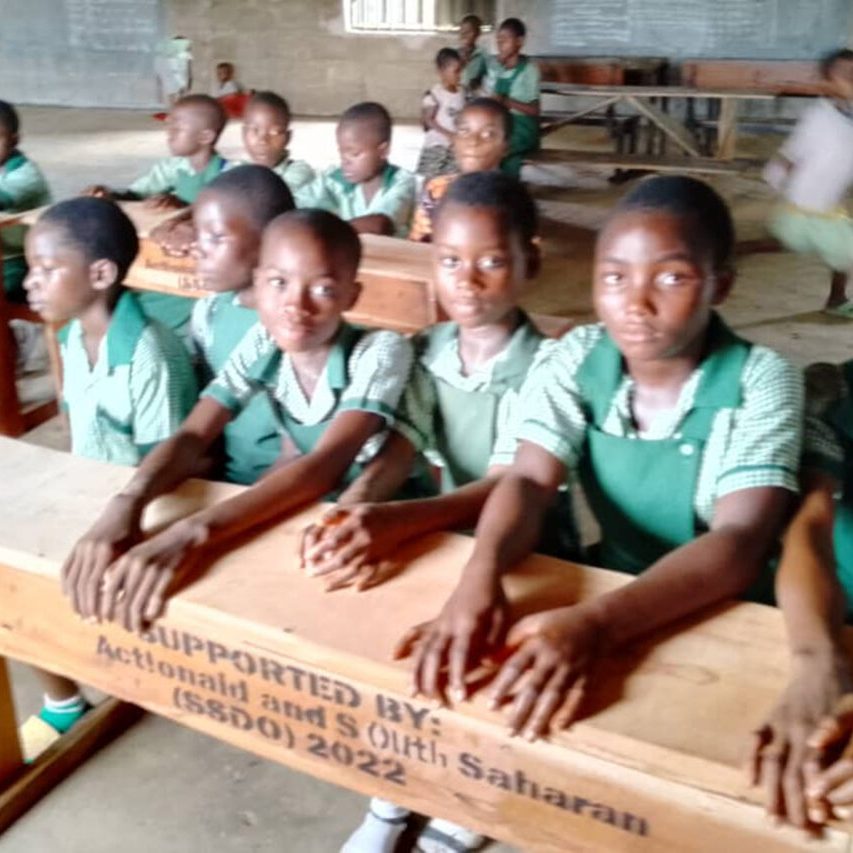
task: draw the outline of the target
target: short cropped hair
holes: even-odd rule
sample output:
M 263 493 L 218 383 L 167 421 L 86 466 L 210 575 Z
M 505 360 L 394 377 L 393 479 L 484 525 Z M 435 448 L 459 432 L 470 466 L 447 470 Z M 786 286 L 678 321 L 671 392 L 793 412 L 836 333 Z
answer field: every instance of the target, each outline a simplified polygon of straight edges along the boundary
M 495 117 L 499 118 L 502 124 L 505 139 L 509 140 L 511 136 L 513 123 L 512 116 L 508 108 L 498 101 L 490 97 L 477 97 L 467 102 L 460 114 L 460 116 L 469 110 L 478 109 L 492 113 Z
M 269 222 L 281 214 L 294 209 L 295 203 L 289 187 L 275 172 L 263 166 L 249 164 L 240 166 L 224 171 L 202 190 L 202 194 L 217 194 L 235 201 L 242 206 L 251 222 L 261 231 Z
M 118 269 L 118 282 L 122 282 L 139 251 L 139 241 L 134 224 L 123 210 L 115 203 L 106 199 L 90 197 L 77 197 L 54 204 L 38 219 L 38 225 L 46 224 L 61 228 L 69 242 L 86 256 L 89 262 L 105 259 L 112 261 Z
M 517 233 L 525 245 L 533 241 L 538 234 L 539 225 L 537 207 L 529 192 L 520 181 L 502 172 L 496 170 L 492 171 L 473 172 L 461 175 L 453 181 L 442 200 L 436 213 L 436 223 L 440 220 L 443 212 L 452 204 L 492 209 L 501 217 L 504 227 Z
M 735 243 L 735 230 L 731 214 L 725 201 L 710 185 L 691 177 L 674 175 L 652 177 L 641 182 L 631 190 L 618 202 L 609 219 L 614 220 L 621 214 L 638 211 L 660 212 L 684 219 L 689 226 L 691 243 L 709 252 L 715 270 L 727 270 L 732 269 Z
M 459 25 L 460 27 L 466 24 L 468 24 L 476 28 L 478 31 L 482 29 L 483 23 L 482 19 L 477 14 L 468 14 L 461 18 Z
M 439 50 L 436 55 L 435 60 L 436 67 L 441 70 L 454 62 L 461 63 L 462 61 L 459 52 L 453 48 L 446 47 Z
M 829 79 L 835 65 L 840 61 L 853 61 L 853 50 L 846 48 L 834 50 L 822 57 L 819 63 L 819 69 L 823 78 Z
M 186 107 L 197 109 L 204 119 L 205 124 L 219 137 L 224 129 L 227 122 L 227 115 L 219 100 L 209 95 L 197 93 L 184 96 L 176 101 L 173 108 Z
M 285 98 L 275 92 L 268 90 L 261 90 L 254 93 L 249 100 L 246 108 L 247 110 L 254 105 L 263 105 L 279 113 L 284 124 L 289 124 L 291 117 L 291 112 L 289 104 Z
M 512 32 L 515 37 L 520 38 L 525 38 L 527 31 L 526 25 L 518 18 L 512 17 L 502 21 L 498 28 L 498 31 L 505 30 Z
M 0 126 L 4 127 L 12 136 L 19 132 L 20 122 L 18 114 L 14 106 L 10 103 L 6 101 L 0 100 Z
M 337 253 L 343 256 L 346 262 L 352 266 L 353 274 L 357 271 L 361 260 L 362 246 L 359 236 L 351 224 L 331 212 L 316 208 L 302 208 L 289 211 L 277 217 L 268 224 L 265 234 L 278 227 L 290 225 L 304 228 L 309 231 L 321 242 L 328 253 Z
M 375 130 L 381 142 L 389 142 L 391 138 L 392 122 L 390 115 L 385 107 L 376 102 L 360 102 L 348 108 L 340 117 L 339 126 L 348 123 L 362 123 L 371 125 Z

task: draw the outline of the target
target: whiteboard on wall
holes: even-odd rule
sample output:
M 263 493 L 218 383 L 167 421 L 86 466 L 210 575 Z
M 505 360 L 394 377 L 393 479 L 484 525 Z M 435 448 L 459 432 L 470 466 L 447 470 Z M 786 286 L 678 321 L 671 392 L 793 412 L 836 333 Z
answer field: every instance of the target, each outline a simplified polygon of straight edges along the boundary
M 149 107 L 156 102 L 156 82 L 154 66 L 157 45 L 165 36 L 163 0 L 0 0 L 0 98 L 20 103 L 38 103 L 77 106 Z
M 550 0 L 530 5 L 535 11 L 530 16 L 531 52 L 546 54 L 603 55 L 652 55 L 673 57 L 813 59 L 830 50 L 844 45 L 851 34 L 853 7 L 851 0 Z

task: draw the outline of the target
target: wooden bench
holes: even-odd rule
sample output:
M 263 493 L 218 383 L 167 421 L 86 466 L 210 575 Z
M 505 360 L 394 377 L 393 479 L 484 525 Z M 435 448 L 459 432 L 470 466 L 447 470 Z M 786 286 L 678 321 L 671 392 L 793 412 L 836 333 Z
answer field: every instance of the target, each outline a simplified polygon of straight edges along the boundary
M 760 791 L 747 787 L 742 762 L 744 744 L 774 704 L 787 680 L 788 657 L 782 618 L 774 608 L 745 604 L 721 608 L 674 631 L 600 661 L 592 678 L 581 721 L 551 741 L 531 744 L 508 736 L 503 715 L 488 710 L 482 694 L 454 708 L 440 708 L 408 695 L 408 666 L 390 661 L 391 648 L 406 628 L 438 613 L 472 547 L 469 537 L 440 534 L 401 549 L 402 574 L 368 592 L 327 594 L 297 567 L 296 544 L 302 529 L 321 509 L 313 507 L 261 533 L 208 565 L 204 575 L 170 601 L 166 615 L 143 637 L 77 619 L 60 593 L 57 573 L 67 552 L 131 471 L 0 438 L 0 480 L 7 492 L 0 525 L 0 750 L 7 749 L 6 770 L 16 782 L 0 798 L 0 826 L 26 806 L 32 778 L 50 773 L 42 758 L 30 769 L 15 768 L 15 733 L 7 684 L 1 673 L 3 656 L 53 669 L 162 716 L 263 757 L 364 794 L 381 796 L 423 813 L 448 818 L 529 851 L 696 851 L 744 853 L 803 850 L 803 834 L 771 826 L 760 805 Z M 505 580 L 515 614 L 582 601 L 631 581 L 626 576 L 535 556 Z M 151 506 L 145 526 L 157 526 L 238 491 L 241 487 L 195 481 Z M 849 851 L 850 835 L 835 828 L 808 850 Z M 61 760 L 65 738 L 53 751 L 53 762 Z
M 628 172 L 642 171 L 708 174 L 743 174 L 751 172 L 758 173 L 760 164 L 756 161 L 748 159 L 720 160 L 708 157 L 681 157 L 674 155 L 666 156 L 635 154 L 625 154 L 618 152 L 592 152 L 556 149 L 543 149 L 526 158 L 525 162 L 535 165 L 577 165 Z

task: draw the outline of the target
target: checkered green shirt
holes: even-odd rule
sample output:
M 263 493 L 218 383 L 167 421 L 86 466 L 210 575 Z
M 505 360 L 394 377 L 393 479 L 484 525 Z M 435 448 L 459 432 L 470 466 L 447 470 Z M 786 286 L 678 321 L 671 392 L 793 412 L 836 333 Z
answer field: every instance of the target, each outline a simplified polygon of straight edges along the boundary
M 739 490 L 760 487 L 779 487 L 797 493 L 799 460 L 801 449 L 804 398 L 802 372 L 773 351 L 760 346 L 752 346 L 742 373 L 742 405 L 735 409 L 721 409 L 715 417 L 704 450 L 694 502 L 695 514 L 706 525 L 711 524 L 717 499 Z M 605 332 L 603 326 L 597 323 L 572 330 L 536 362 L 522 392 L 521 407 L 525 417 L 513 440 L 496 449 L 495 460 L 508 464 L 512 460 L 517 442 L 523 440 L 539 445 L 562 462 L 572 474 L 578 467 L 589 422 L 587 399 L 583 399 L 575 374 Z M 645 440 L 678 439 L 680 425 L 691 409 L 702 371 L 701 364 L 684 385 L 676 408 L 659 418 L 646 433 L 639 434 L 634 426 L 630 403 L 634 383 L 626 373 L 613 399 L 602 429 L 608 434 Z
M 101 341 L 95 365 L 90 365 L 79 320 L 73 320 L 60 334 L 63 369 L 63 402 L 68 412 L 71 429 L 72 453 L 118 464 L 137 465 L 148 450 L 174 434 L 197 400 L 197 387 L 189 355 L 181 342 L 170 330 L 145 317 L 133 293 L 124 292 L 118 300 L 106 334 Z
M 51 200 L 50 193 L 45 179 L 38 166 L 19 151 L 15 151 L 0 167 L 0 211 L 12 213 L 25 211 L 49 204 Z M 23 225 L 11 225 L 0 229 L 4 262 L 22 257 L 24 241 L 27 228 Z
M 326 209 L 346 220 L 368 215 L 384 214 L 394 223 L 396 236 L 403 237 L 408 235 L 416 199 L 416 180 L 412 173 L 387 163 L 382 176 L 382 184 L 368 204 L 365 200 L 361 186 L 347 181 L 339 168 L 330 168 L 318 175 L 313 182 L 300 191 L 300 206 Z

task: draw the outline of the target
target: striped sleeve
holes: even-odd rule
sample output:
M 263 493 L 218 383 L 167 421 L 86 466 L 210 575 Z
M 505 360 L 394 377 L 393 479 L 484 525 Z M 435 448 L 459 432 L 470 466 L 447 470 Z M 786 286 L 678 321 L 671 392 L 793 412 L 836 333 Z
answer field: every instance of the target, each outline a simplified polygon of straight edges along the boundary
M 225 365 L 203 391 L 201 396 L 212 398 L 234 414 L 238 414 L 259 388 L 258 382 L 253 380 L 253 371 L 261 361 L 274 357 L 278 351 L 275 344 L 261 325 L 259 322 L 246 333 L 238 346 L 234 349 Z
M 360 410 L 381 415 L 389 425 L 394 422 L 399 404 L 411 372 L 413 359 L 412 345 L 405 337 L 390 331 L 380 330 L 364 334 L 351 353 L 348 366 L 349 382 L 341 397 L 339 411 Z
M 760 487 L 778 487 L 798 492 L 798 475 L 802 443 L 804 404 L 804 385 L 802 371 L 773 351 L 761 346 L 754 346 L 742 373 L 743 400 L 740 407 L 732 412 L 727 442 L 716 463 L 716 498 L 741 490 Z M 705 452 L 709 455 L 715 455 L 709 446 Z

